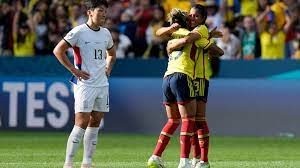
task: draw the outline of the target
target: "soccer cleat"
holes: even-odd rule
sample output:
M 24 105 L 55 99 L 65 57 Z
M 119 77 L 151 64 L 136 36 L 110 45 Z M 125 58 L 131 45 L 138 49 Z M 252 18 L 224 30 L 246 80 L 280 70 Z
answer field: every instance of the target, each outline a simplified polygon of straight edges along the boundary
M 192 168 L 191 164 L 188 158 L 180 158 L 180 162 L 178 166 L 178 168 Z
M 208 162 L 201 161 L 197 163 L 195 167 L 196 168 L 210 168 L 210 166 L 209 162 Z
M 150 157 L 147 163 L 147 168 L 165 168 L 165 167 L 161 158 L 158 156 L 153 155 L 153 156 Z
M 200 162 L 200 159 L 194 158 L 191 160 L 190 159 L 190 163 L 192 168 L 196 168 L 197 163 Z
M 73 168 L 73 164 L 71 163 L 65 163 L 63 167 L 64 168 Z
M 81 168 L 92 168 L 92 165 L 90 164 L 83 164 L 82 163 Z

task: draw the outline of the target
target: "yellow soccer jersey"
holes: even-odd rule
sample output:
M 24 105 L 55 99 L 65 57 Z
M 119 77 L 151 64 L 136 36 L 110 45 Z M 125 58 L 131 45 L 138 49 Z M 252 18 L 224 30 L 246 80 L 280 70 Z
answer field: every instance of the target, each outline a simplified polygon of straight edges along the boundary
M 196 78 L 204 78 L 208 80 L 210 79 L 210 77 L 212 74 L 211 66 L 208 58 L 208 54 L 204 54 L 204 50 L 208 48 L 213 42 L 212 40 L 208 40 L 209 36 L 209 33 L 208 28 L 204 25 L 200 25 L 193 30 L 196 31 L 200 34 L 201 38 L 195 42 L 198 47 L 199 47 L 197 51 L 198 57 L 196 62 L 195 75 Z
M 177 50 L 172 52 L 169 56 L 169 60 L 167 70 L 165 74 L 165 76 L 172 74 L 176 72 L 180 72 L 185 74 L 193 78 L 194 74 L 194 70 L 196 53 L 196 47 L 192 47 L 192 45 L 186 45 L 180 49 Z M 185 37 L 186 36 L 190 33 L 190 31 L 186 29 L 181 28 L 171 34 L 172 39 L 174 40 Z M 172 40 L 168 42 L 172 44 Z
M 195 42 L 196 43 L 186 45 L 182 48 L 180 50 L 174 51 L 170 54 L 167 72 L 166 71 L 165 76 L 171 74 L 175 72 L 180 72 L 186 74 L 192 78 L 194 79 L 194 78 L 198 76 L 196 75 L 197 71 L 195 71 L 197 67 L 196 65 L 196 61 L 199 60 L 199 56 L 204 53 L 203 52 L 203 48 L 207 48 L 211 43 L 208 39 L 200 38 L 200 39 Z M 188 30 L 182 28 L 172 34 L 173 41 L 174 40 L 184 37 L 190 33 Z
M 264 59 L 283 59 L 285 55 L 284 53 L 285 41 L 285 35 L 283 31 L 279 31 L 277 34 L 273 35 L 265 31 L 266 32 L 262 32 L 260 36 L 261 46 L 262 51 L 261 58 Z

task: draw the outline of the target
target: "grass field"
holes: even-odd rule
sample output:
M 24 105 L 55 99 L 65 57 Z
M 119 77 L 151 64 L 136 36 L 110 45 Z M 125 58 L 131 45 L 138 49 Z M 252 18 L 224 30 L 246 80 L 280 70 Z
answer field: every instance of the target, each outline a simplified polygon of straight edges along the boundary
M 212 137 L 211 141 L 210 160 L 212 168 L 300 168 L 300 139 L 296 138 L 265 138 L 243 137 Z M 27 132 L 14 132 L 0 131 L 0 168 L 61 168 L 63 164 L 65 151 L 65 144 L 68 137 L 68 133 L 38 132 L 39 133 Z M 96 168 L 141 168 L 146 167 L 146 162 L 152 151 L 156 142 L 156 136 L 144 135 L 112 134 L 105 133 L 99 135 L 100 137 L 94 159 Z M 178 163 L 178 156 L 179 150 L 178 141 L 178 137 L 174 137 L 167 149 L 163 157 L 168 168 L 176 168 Z M 82 156 L 82 146 L 75 157 L 76 165 L 74 166 L 79 167 Z

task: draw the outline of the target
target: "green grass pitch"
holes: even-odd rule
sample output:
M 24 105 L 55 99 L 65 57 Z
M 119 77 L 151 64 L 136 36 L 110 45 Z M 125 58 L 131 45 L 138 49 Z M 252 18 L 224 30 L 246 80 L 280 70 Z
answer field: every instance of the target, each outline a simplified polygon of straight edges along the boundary
M 212 168 L 300 168 L 300 138 L 269 138 L 247 137 L 225 137 L 211 136 L 211 145 L 209 157 Z M 63 164 L 65 152 L 65 145 L 69 134 L 58 132 L 24 132 L 0 131 L 0 168 L 61 168 Z M 95 168 L 142 168 L 146 167 L 146 163 L 148 158 L 152 152 L 158 136 L 152 135 L 122 134 L 112 134 L 103 132 L 99 136 L 99 140 L 94 159 Z M 179 149 L 178 140 L 178 136 L 174 136 L 163 157 L 168 168 L 176 168 L 178 163 Z M 82 158 L 82 145 L 75 158 L 75 167 L 80 167 L 80 163 Z

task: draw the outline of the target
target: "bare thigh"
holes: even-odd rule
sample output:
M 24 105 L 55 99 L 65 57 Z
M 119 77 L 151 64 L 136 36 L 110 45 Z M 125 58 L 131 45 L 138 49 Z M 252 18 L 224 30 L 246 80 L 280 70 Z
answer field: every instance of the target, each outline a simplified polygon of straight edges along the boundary
M 202 119 L 206 117 L 206 103 L 202 101 L 197 101 L 197 106 L 196 115 L 196 119 Z
M 183 105 L 179 104 L 178 107 L 181 117 L 182 118 L 188 118 L 195 117 L 196 111 L 196 100 L 194 100 L 190 101 L 190 102 Z
M 101 112 L 92 111 L 90 117 L 89 123 L 88 126 L 91 127 L 99 127 L 101 121 L 104 116 L 104 114 L 105 113 Z
M 102 112 L 97 112 L 93 111 L 89 113 L 85 112 L 81 112 L 75 113 L 75 125 L 80 127 L 81 128 L 86 129 L 88 127 L 99 127 L 101 121 L 104 116 L 104 113 Z
M 177 104 L 173 103 L 171 104 L 165 105 L 167 116 L 169 119 L 179 119 L 181 118 Z

